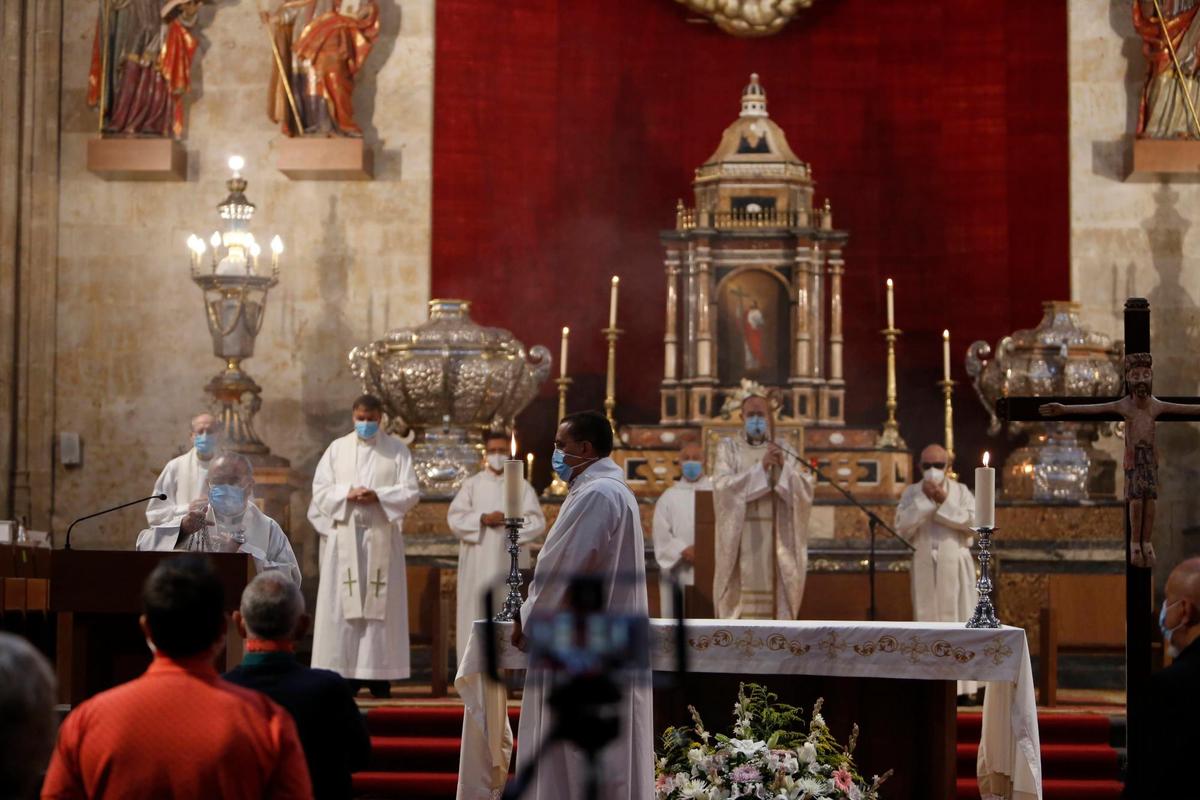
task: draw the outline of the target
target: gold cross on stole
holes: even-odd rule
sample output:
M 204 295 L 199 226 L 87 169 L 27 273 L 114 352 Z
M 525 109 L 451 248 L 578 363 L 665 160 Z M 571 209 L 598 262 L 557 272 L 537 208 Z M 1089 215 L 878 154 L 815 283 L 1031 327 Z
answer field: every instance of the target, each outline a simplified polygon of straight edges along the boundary
M 347 586 L 347 591 L 348 595 L 353 596 L 353 588 L 356 581 L 352 577 L 350 568 L 347 568 L 347 579 L 342 583 Z
M 379 597 L 380 588 L 386 585 L 386 582 L 382 581 L 381 576 L 381 569 L 377 569 L 376 579 L 370 582 L 371 585 L 375 587 L 375 597 Z

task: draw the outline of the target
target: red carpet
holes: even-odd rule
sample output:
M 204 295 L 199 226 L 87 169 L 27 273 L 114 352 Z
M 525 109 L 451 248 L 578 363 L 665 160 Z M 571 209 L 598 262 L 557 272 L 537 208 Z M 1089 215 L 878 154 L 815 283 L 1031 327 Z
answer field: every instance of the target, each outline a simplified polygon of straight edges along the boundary
M 375 708 L 367 716 L 373 747 L 370 771 L 355 774 L 354 786 L 360 797 L 418 800 L 451 800 L 455 795 L 462 716 L 461 705 Z M 1041 714 L 1039 721 L 1046 800 L 1115 800 L 1121 796 L 1118 753 L 1111 745 L 1112 727 L 1108 717 L 1100 714 L 1061 714 Z M 958 798 L 976 800 L 979 796 L 974 775 L 981 722 L 979 713 L 960 713 L 958 720 Z M 515 731 L 519 711 L 513 707 L 509 715 Z

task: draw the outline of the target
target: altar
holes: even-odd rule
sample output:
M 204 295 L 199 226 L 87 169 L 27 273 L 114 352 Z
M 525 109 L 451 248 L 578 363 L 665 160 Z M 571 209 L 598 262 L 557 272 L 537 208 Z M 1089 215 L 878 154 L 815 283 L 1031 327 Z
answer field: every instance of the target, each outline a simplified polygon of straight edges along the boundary
M 955 680 L 973 680 L 987 683 L 977 770 L 981 795 L 985 798 L 1041 799 L 1040 751 L 1033 682 L 1025 631 L 1018 628 L 968 629 L 956 623 L 690 620 L 685 625 L 688 680 L 730 677 L 735 691 L 737 680 L 759 681 L 783 695 L 807 684 L 791 676 L 814 677 L 825 695 L 827 710 L 855 703 L 855 696 L 869 700 L 859 704 L 860 750 L 870 748 L 870 758 L 886 759 L 889 747 L 898 758 L 877 768 L 897 770 L 895 782 L 887 784 L 887 797 L 932 800 L 954 797 Z M 504 685 L 487 679 L 485 644 L 487 623 L 477 620 L 454 683 L 465 705 L 458 800 L 492 799 L 507 777 L 513 746 Z M 675 621 L 655 619 L 650 626 L 651 667 L 658 673 L 676 670 Z M 510 644 L 511 625 L 497 624 L 496 660 L 498 669 L 524 670 L 527 656 Z M 655 690 L 656 736 L 665 725 L 684 721 L 670 718 L 678 698 L 664 698 Z M 714 695 L 707 687 L 691 693 L 686 703 L 731 707 L 736 694 Z M 912 697 L 932 698 L 921 717 L 913 717 Z M 915 693 L 899 681 L 921 682 Z M 923 752 L 925 757 L 912 764 L 908 754 Z M 877 769 L 874 764 L 863 763 L 864 770 Z M 942 764 L 942 774 L 928 773 Z

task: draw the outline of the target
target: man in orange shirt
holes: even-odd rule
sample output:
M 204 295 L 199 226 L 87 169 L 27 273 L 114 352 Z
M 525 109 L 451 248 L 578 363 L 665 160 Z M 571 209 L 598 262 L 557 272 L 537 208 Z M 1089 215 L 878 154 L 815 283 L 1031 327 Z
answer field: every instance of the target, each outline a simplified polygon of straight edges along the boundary
M 143 588 L 144 613 L 139 622 L 156 657 L 142 677 L 97 695 L 79 706 L 64 720 L 42 791 L 42 798 L 125 798 L 129 797 L 214 798 L 297 798 L 309 800 L 312 796 L 309 774 L 294 723 L 288 714 L 265 696 L 222 681 L 212 665 L 226 632 L 222 586 L 203 556 L 181 555 L 165 559 L 151 574 Z

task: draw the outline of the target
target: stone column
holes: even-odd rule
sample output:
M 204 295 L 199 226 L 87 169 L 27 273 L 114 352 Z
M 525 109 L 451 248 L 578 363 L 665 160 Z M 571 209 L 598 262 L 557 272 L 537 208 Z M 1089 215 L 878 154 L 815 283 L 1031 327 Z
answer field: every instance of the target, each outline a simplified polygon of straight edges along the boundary
M 811 320 L 809 310 L 811 303 L 809 265 L 811 249 L 807 247 L 797 247 L 794 262 L 794 287 L 795 309 L 794 352 L 790 377 L 794 380 L 807 378 L 810 372 L 811 344 L 812 333 L 810 327 Z
M 830 302 L 829 359 L 828 379 L 832 382 L 840 383 L 844 380 L 843 365 L 843 346 L 844 340 L 843 329 L 842 278 L 844 271 L 844 263 L 840 247 L 834 246 L 830 249 L 827 262 L 828 266 Z
M 825 374 L 823 361 L 824 355 L 824 302 L 823 269 L 825 256 L 820 242 L 814 242 L 809 263 L 809 320 L 808 324 L 810 336 L 809 361 L 808 377 L 819 384 Z
M 62 0 L 9 0 L 0 10 L 0 40 L 6 57 L 0 62 L 0 369 L 0 419 L 6 420 L 0 435 L 0 516 L 26 516 L 31 527 L 49 531 L 52 522 L 54 471 L 54 388 L 58 237 L 59 121 L 62 37 Z
M 664 382 L 675 383 L 678 378 L 678 301 L 679 255 L 677 250 L 670 250 L 665 261 L 667 280 L 665 328 L 664 343 Z

